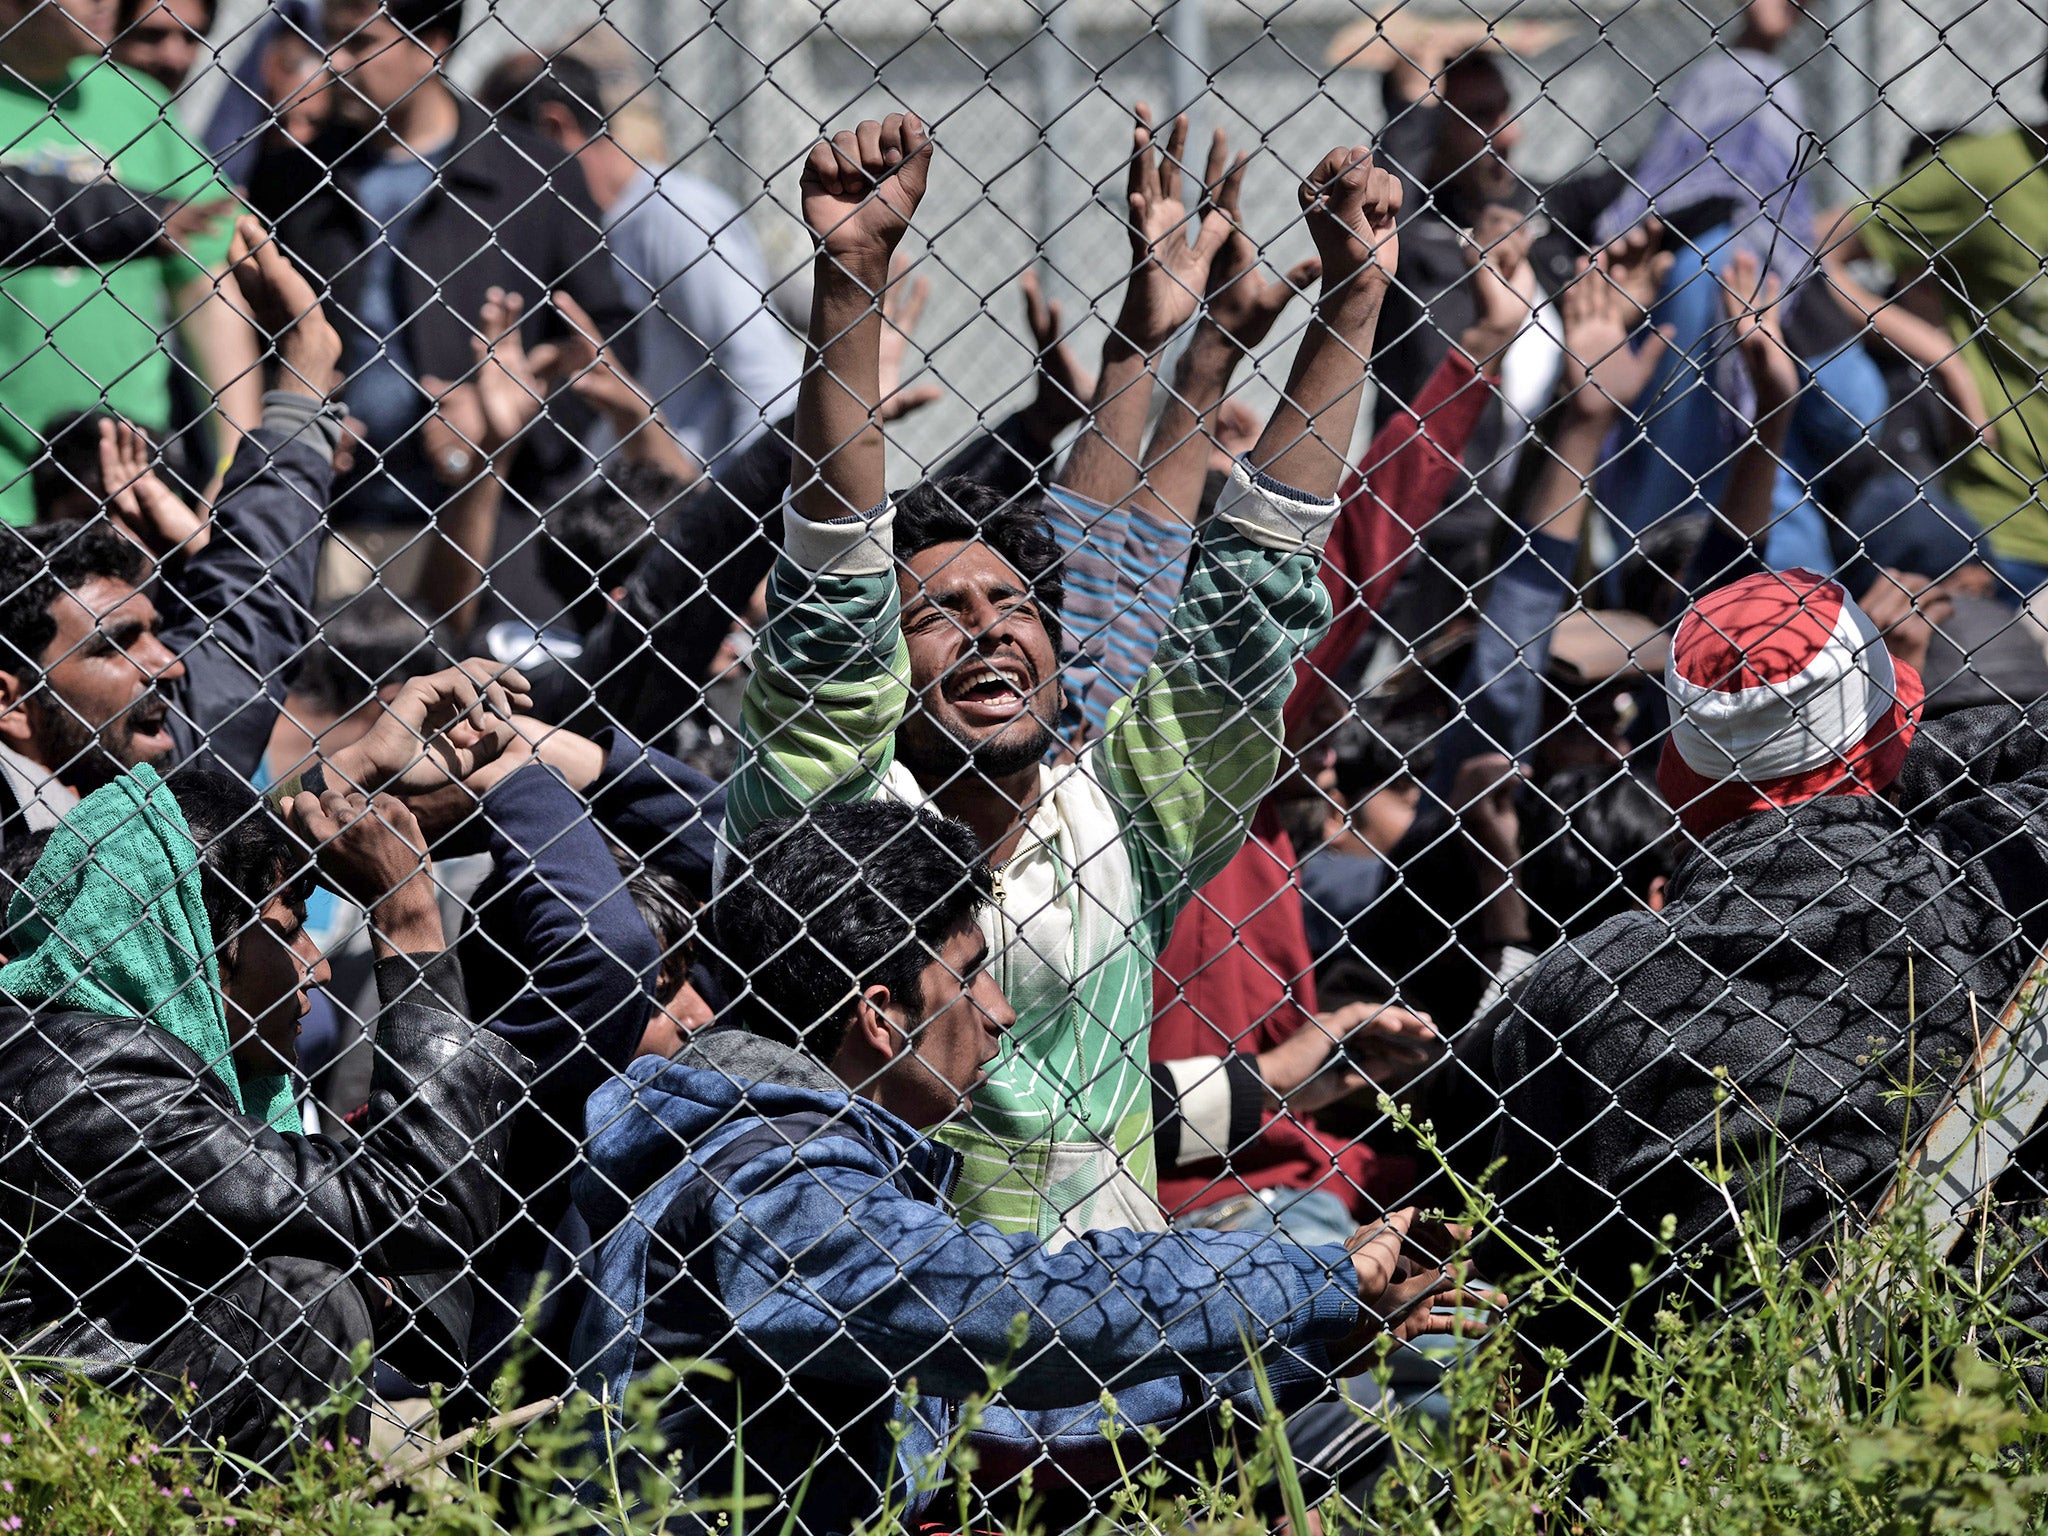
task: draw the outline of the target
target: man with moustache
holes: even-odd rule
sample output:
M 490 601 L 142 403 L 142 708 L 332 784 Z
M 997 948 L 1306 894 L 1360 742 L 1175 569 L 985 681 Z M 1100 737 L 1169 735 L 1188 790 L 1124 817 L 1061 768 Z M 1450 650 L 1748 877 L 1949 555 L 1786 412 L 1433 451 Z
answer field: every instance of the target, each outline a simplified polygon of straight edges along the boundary
M 1329 596 L 1318 574 L 1357 413 L 1381 301 L 1395 266 L 1399 185 L 1360 146 L 1333 150 L 1300 188 L 1301 208 L 1323 262 L 1322 287 L 1279 408 L 1234 473 L 1201 537 L 1154 663 L 1073 764 L 1048 764 L 1062 703 L 1059 673 L 1062 591 L 1059 550 L 1044 516 L 971 482 L 947 478 L 890 496 L 878 418 L 881 290 L 924 188 L 933 148 L 917 118 L 893 115 L 814 149 L 803 181 L 803 211 L 819 242 L 810 334 L 814 357 L 800 387 L 783 550 L 768 584 L 768 615 L 742 711 L 749 754 L 728 793 L 728 840 L 823 801 L 889 798 L 930 805 L 970 827 L 996 869 L 995 898 L 983 916 L 994 977 L 1018 1015 L 971 1117 L 944 1133 L 963 1160 L 956 1201 L 963 1216 L 1044 1241 L 1106 1228 L 1165 1229 L 1156 1194 L 1154 1079 L 1148 1060 L 1153 963 L 1182 905 L 1235 854 L 1279 767 L 1281 712 L 1296 662 L 1329 623 Z M 1187 287 L 1165 267 L 1169 243 L 1137 233 L 1121 336 L 1164 334 L 1148 317 Z M 1163 1111 L 1218 1148 L 1238 1142 L 1227 1076 L 1211 1071 Z M 1150 184 L 1150 128 L 1141 119 L 1131 182 L 1134 209 L 1172 192 Z M 1112 363 L 1146 367 L 1133 342 Z
M 233 246 L 234 277 L 253 313 L 276 337 L 278 387 L 264 394 L 262 426 L 244 439 L 229 470 L 205 546 L 158 575 L 149 555 L 109 518 L 59 522 L 0 536 L 0 839 L 52 827 L 86 795 L 145 762 L 163 771 L 198 760 L 249 780 L 256 772 L 284 693 L 285 670 L 311 638 L 316 535 L 327 501 L 341 425 L 329 402 L 342 346 L 305 281 L 254 219 L 242 219 Z

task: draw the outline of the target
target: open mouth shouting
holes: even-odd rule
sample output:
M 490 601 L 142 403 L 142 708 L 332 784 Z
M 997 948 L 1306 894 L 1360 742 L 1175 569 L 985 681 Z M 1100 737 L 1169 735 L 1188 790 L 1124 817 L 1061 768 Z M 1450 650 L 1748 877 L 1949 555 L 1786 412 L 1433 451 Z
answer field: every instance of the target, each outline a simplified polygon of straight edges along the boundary
M 1039 684 L 1028 661 L 1020 657 L 968 658 L 956 666 L 946 679 L 942 693 L 964 722 L 972 727 L 993 728 L 1003 726 L 1029 712 L 1030 699 Z
M 125 756 L 136 762 L 149 761 L 173 751 L 174 744 L 166 725 L 170 708 L 169 703 L 158 695 L 152 694 L 137 702 L 126 714 L 125 721 L 129 750 Z

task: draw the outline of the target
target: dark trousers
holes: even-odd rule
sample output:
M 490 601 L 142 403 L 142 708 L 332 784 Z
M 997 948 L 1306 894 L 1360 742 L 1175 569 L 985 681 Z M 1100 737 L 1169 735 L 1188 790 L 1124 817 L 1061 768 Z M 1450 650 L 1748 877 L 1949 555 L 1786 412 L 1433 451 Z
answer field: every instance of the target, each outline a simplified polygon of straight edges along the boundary
M 224 1449 L 275 1472 L 289 1466 L 291 1449 L 323 1437 L 367 1435 L 369 1414 L 360 1401 L 343 1410 L 329 1400 L 354 1380 L 354 1354 L 373 1339 L 371 1314 L 355 1279 L 332 1266 L 291 1258 L 271 1258 L 250 1266 L 200 1304 L 190 1322 L 152 1349 L 136 1369 L 153 1390 L 141 1394 L 140 1408 L 166 1433 Z

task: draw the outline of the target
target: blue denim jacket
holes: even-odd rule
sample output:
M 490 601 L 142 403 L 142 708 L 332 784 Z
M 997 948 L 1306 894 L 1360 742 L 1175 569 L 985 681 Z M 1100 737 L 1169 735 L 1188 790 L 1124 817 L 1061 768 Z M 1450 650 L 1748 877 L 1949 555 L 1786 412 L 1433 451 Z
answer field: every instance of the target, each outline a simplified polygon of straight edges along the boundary
M 982 1477 L 1000 1477 L 1043 1457 L 1074 1478 L 1110 1480 L 1115 1464 L 1101 1432 L 1103 1391 L 1114 1393 L 1120 1421 L 1205 1436 L 1219 1401 L 1258 1412 L 1246 1348 L 1257 1348 L 1281 1405 L 1330 1374 L 1323 1342 L 1344 1336 L 1360 1317 L 1354 1269 L 1342 1247 L 1309 1249 L 1259 1233 L 1094 1231 L 1053 1252 L 1030 1237 L 961 1224 L 943 1205 L 958 1162 L 951 1150 L 846 1089 L 811 1057 L 737 1030 L 712 1030 L 672 1060 L 643 1060 L 591 1096 L 587 1116 L 589 1156 L 575 1194 L 600 1241 L 595 1291 L 576 1332 L 581 1384 L 617 1405 L 632 1380 L 671 1360 L 716 1361 L 731 1378 L 688 1375 L 660 1406 L 661 1425 L 686 1493 L 730 1495 L 734 1441 L 745 1460 L 747 1489 L 781 1501 L 809 1475 L 800 1521 L 807 1531 L 846 1531 L 894 1497 L 913 1517 L 927 1496 L 912 1485 L 918 1468 L 952 1436 L 962 1399 L 987 1389 L 987 1367 L 1008 1362 L 1013 1375 L 972 1438 Z

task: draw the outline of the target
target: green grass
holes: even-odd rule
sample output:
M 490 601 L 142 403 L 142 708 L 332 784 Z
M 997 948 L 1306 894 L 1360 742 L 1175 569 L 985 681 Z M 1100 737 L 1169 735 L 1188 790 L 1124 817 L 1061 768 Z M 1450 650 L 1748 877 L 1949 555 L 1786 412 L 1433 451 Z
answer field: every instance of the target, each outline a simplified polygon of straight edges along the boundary
M 1585 1411 L 1565 1414 L 1558 1365 L 1522 1345 L 1531 1306 L 1573 1304 L 1554 1275 L 1521 1287 L 1504 1324 L 1447 1375 L 1448 1433 L 1396 1421 L 1386 1470 L 1362 1512 L 1328 1504 L 1319 1512 L 1325 1532 L 1752 1536 L 1752 1532 L 1858 1536 L 2048 1530 L 2048 1413 L 2024 1386 L 2041 1341 L 2013 1325 L 1999 1305 L 2026 1241 L 1982 1242 L 1951 1267 L 1932 1253 L 1923 1201 L 1903 1198 L 1879 1225 L 1836 1244 L 1839 1284 L 1812 1265 L 1777 1263 L 1768 1220 L 1745 1217 L 1738 1263 L 1703 1286 L 1741 1303 L 1655 1313 L 1647 1339 L 1613 1334 L 1606 1367 L 1583 1383 Z M 592 1454 L 594 1409 L 582 1403 L 465 1444 L 429 1475 L 371 1492 L 387 1474 L 352 1446 L 317 1445 L 286 1479 L 232 1497 L 215 1489 L 202 1456 L 155 1445 L 122 1401 L 71 1377 L 33 1391 L 16 1362 L 0 1387 L 0 1533 L 266 1532 L 416 1536 L 655 1529 L 670 1510 L 618 1469 L 661 1460 L 633 1403 L 617 1416 L 635 1455 Z M 1304 1529 L 1307 1504 L 1276 1413 L 1240 1428 L 1238 1453 L 1204 1469 L 1194 1489 L 1148 1464 L 1140 1435 L 1119 1441 L 1126 1478 L 1104 1501 L 1102 1527 L 1145 1532 L 1266 1532 L 1283 1509 Z M 990 1529 L 968 1484 L 969 1452 L 960 1445 L 925 1469 L 939 1495 L 929 1518 Z M 788 1511 L 723 1511 L 712 1518 L 766 1536 L 785 1536 Z M 602 1504 L 586 1509 L 564 1494 L 570 1480 L 599 1489 Z

